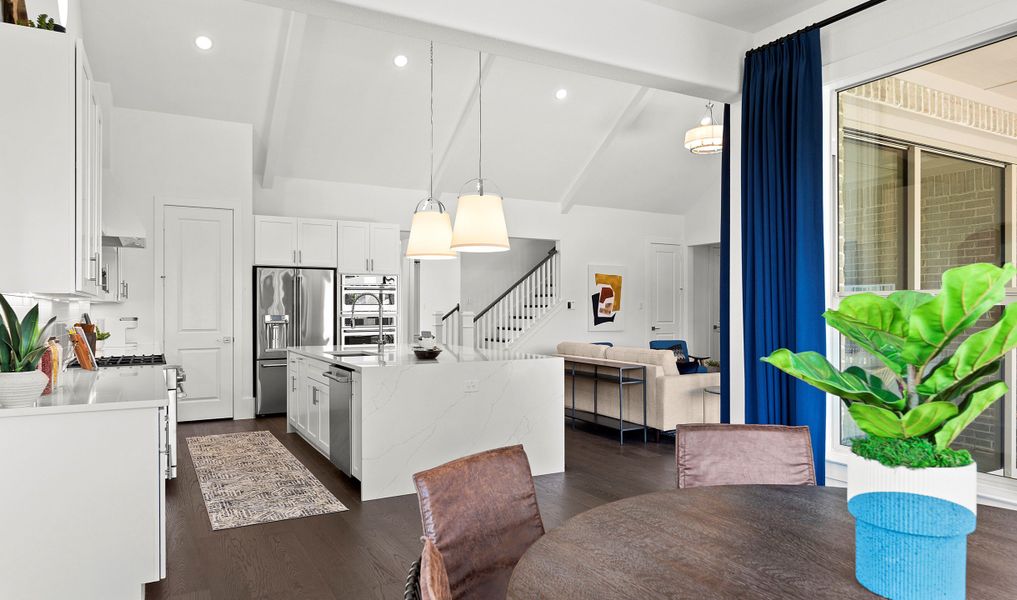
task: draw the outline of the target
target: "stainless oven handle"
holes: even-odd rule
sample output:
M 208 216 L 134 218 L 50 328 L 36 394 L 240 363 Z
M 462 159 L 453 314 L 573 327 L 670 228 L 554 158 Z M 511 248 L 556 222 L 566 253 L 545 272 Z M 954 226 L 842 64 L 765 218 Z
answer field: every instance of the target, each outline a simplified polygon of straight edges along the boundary
M 287 367 L 287 364 L 283 363 L 285 364 L 273 364 L 261 365 L 262 368 L 276 368 Z

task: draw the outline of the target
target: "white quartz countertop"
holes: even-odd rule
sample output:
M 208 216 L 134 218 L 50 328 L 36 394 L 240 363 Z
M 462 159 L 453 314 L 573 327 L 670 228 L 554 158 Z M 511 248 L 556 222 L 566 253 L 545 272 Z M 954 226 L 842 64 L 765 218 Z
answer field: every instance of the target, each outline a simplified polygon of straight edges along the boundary
M 286 349 L 303 356 L 357 371 L 367 368 L 394 367 L 413 365 L 425 365 L 458 364 L 478 362 L 527 360 L 547 359 L 552 357 L 535 354 L 457 346 L 438 346 L 443 350 L 436 359 L 418 359 L 409 345 L 402 345 L 387 351 L 379 356 L 375 351 L 345 350 L 336 346 L 308 346 L 290 347 Z M 350 352 L 360 352 L 368 354 L 359 356 L 341 355 Z
M 40 397 L 35 406 L 20 408 L 0 408 L 0 418 L 49 414 L 142 408 L 156 408 L 168 405 L 168 394 L 163 365 L 156 366 L 120 367 L 101 368 L 96 371 L 87 371 L 76 368 L 67 369 L 59 375 L 57 388 L 51 394 Z

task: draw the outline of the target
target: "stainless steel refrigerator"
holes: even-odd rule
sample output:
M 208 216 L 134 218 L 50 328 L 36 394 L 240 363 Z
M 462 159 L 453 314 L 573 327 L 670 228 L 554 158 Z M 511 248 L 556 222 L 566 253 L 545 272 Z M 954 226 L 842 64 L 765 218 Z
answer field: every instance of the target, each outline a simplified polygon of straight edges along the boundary
M 255 300 L 254 314 L 255 340 L 255 411 L 258 416 L 286 412 L 286 346 L 331 346 L 336 344 L 337 335 L 336 310 L 336 274 L 334 269 L 317 269 L 254 267 Z

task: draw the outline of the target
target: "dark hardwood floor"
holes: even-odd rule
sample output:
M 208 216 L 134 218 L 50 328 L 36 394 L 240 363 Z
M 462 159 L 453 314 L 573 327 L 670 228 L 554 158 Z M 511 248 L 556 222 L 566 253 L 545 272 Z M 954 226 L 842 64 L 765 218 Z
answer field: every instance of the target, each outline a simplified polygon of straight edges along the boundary
M 146 587 L 146 599 L 200 600 L 265 599 L 401 599 L 407 568 L 419 556 L 421 527 L 416 497 L 412 495 L 360 503 L 358 487 L 295 434 L 287 434 L 283 416 L 241 421 L 221 421 L 181 424 L 178 433 L 178 477 L 167 485 L 168 510 L 167 527 L 167 579 Z M 212 532 L 185 440 L 192 436 L 269 429 L 349 510 L 344 512 Z M 566 473 L 536 477 L 539 506 L 547 529 L 554 529 L 570 517 L 607 502 L 675 486 L 674 443 L 635 442 L 619 446 L 612 432 L 566 428 Z

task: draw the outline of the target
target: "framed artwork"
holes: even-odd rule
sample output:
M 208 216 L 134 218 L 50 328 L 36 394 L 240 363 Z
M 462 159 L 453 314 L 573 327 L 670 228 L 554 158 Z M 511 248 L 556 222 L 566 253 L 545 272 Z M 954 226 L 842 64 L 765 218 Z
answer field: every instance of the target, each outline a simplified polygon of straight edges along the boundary
M 609 331 L 624 331 L 624 321 L 623 288 L 625 277 L 625 268 L 620 266 L 600 265 L 589 264 L 588 269 L 589 295 L 587 303 L 590 308 L 588 330 L 592 332 Z

